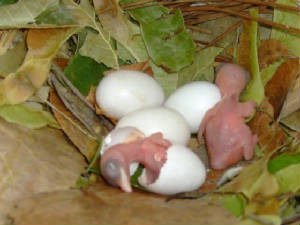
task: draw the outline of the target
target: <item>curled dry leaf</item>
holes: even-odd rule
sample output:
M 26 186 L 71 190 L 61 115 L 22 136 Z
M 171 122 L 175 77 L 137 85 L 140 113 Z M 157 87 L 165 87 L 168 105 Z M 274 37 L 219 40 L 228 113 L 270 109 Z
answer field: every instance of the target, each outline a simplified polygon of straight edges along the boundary
M 50 67 L 51 60 L 56 54 L 59 49 L 62 45 L 76 30 L 75 28 L 64 28 L 60 29 L 30 29 L 27 35 L 27 44 L 28 50 L 24 61 L 21 67 L 16 72 L 9 75 L 0 83 L 0 105 L 5 104 L 16 104 L 24 102 L 36 92 L 44 83 L 47 79 Z
M 281 111 L 280 114 L 280 118 L 284 118 L 294 112 L 300 109 L 300 94 L 299 96 L 300 88 L 300 76 L 298 76 L 298 77 L 292 84 L 285 101 Z
M 250 34 L 251 28 L 250 30 L 251 25 L 251 21 L 245 20 L 243 23 L 243 31 L 240 36 L 239 40 L 239 44 L 237 50 L 237 63 L 248 71 L 251 71 L 251 67 L 249 58 L 250 52 L 250 44 L 251 46 Z
M 95 139 L 90 137 L 87 135 L 88 131 L 87 130 L 77 118 L 65 107 L 63 103 L 57 95 L 55 91 L 51 89 L 49 102 L 56 107 L 53 110 L 54 115 L 60 125 L 61 125 L 62 129 L 74 144 L 87 159 L 89 161 L 91 161 L 97 150 L 99 144 L 98 143 Z M 74 125 L 75 122 L 77 126 Z M 83 131 L 85 132 L 87 133 L 83 133 Z M 59 111 L 55 110 L 58 109 Z M 69 121 L 71 120 L 72 122 Z
M 270 81 L 269 81 L 265 87 L 265 95 L 268 99 L 274 109 L 274 117 L 275 121 L 277 119 L 279 115 L 291 85 L 296 78 L 297 74 L 299 74 L 299 64 L 298 59 L 294 58 L 290 58 L 279 66 L 277 70 Z
M 265 152 L 268 152 L 284 144 L 286 140 L 286 135 L 282 129 L 279 125 L 279 123 L 274 120 L 274 110 L 271 104 L 265 99 L 262 103 L 258 109 L 258 110 L 255 115 L 249 123 L 250 129 L 251 127 L 252 132 L 258 136 L 258 143 L 261 148 L 265 148 Z
M 10 123 L 0 119 L 0 184 L 0 224 L 7 224 L 6 217 L 12 208 L 14 204 L 24 198 L 30 197 L 36 193 L 67 189 L 74 186 L 79 174 L 83 172 L 86 164 L 83 158 L 72 145 L 66 141 L 65 137 L 59 130 L 46 127 L 37 130 L 25 128 L 25 127 Z
M 223 208 L 218 205 L 218 202 L 213 202 L 208 200 L 200 199 L 190 201 L 180 200 L 173 200 L 167 203 L 164 197 L 152 194 L 146 194 L 140 191 L 135 191 L 129 194 L 123 193 L 118 189 L 109 187 L 101 181 L 82 192 L 78 190 L 63 191 L 41 194 L 23 201 L 19 203 L 17 208 L 11 215 L 16 225 L 23 225 L 27 224 L 36 225 L 52 225 L 65 224 L 80 225 L 84 224 L 95 225 L 109 224 L 122 225 L 129 224 L 133 225 L 142 224 L 146 225 L 163 224 L 183 225 L 187 224 L 200 224 L 211 225 L 216 224 L 229 225 L 238 223 L 238 219 Z
M 259 47 L 258 51 L 259 65 L 260 69 L 264 68 L 264 67 L 273 63 L 277 61 L 281 58 L 284 57 L 286 57 L 290 56 L 288 47 L 283 43 L 281 41 L 273 39 L 268 39 L 270 40 L 262 40 Z

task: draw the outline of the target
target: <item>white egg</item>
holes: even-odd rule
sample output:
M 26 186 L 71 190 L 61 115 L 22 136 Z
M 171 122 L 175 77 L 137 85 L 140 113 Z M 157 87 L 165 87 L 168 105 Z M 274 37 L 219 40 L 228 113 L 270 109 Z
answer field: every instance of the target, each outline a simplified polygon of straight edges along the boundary
M 132 127 L 123 127 L 121 128 L 116 128 L 111 131 L 103 140 L 102 145 L 100 152 L 101 155 L 108 149 L 113 146 L 119 144 L 131 142 L 137 140 L 142 139 L 146 136 L 143 133 L 136 128 Z M 132 163 L 130 166 L 130 175 L 133 175 L 138 167 L 139 163 Z
M 102 79 L 97 87 L 96 92 L 96 99 L 97 103 L 104 112 L 107 115 L 113 118 L 118 119 L 131 112 L 142 108 L 154 106 L 159 106 L 163 104 L 164 100 L 164 93 L 162 88 L 157 81 L 148 75 L 144 73 L 138 71 L 126 70 L 120 70 L 111 73 Z
M 197 81 L 195 82 L 189 83 L 177 89 L 174 93 L 169 96 L 164 105 L 177 111 L 185 118 L 188 123 L 192 133 L 196 133 L 197 132 L 206 112 L 211 108 L 218 102 L 221 100 L 221 96 L 219 88 L 215 85 L 209 82 L 203 81 Z
M 189 142 L 190 136 L 190 130 L 188 125 L 185 119 L 177 112 L 171 109 L 163 107 L 150 107 L 152 108 L 147 108 L 139 110 L 133 112 L 128 114 L 119 120 L 116 126 L 116 128 L 124 127 L 129 126 L 135 127 L 139 130 L 144 133 L 146 137 L 152 134 L 157 132 L 161 132 L 164 138 L 169 140 L 170 142 L 185 145 Z
M 188 148 L 182 145 L 172 145 L 167 151 L 167 160 L 161 169 L 158 179 L 153 183 L 149 185 L 146 181 L 145 170 L 144 168 L 142 175 L 138 178 L 138 182 L 149 191 L 156 193 L 170 195 L 182 192 L 187 192 L 192 191 L 197 189 L 204 183 L 206 176 L 206 170 L 204 165 L 198 156 Z

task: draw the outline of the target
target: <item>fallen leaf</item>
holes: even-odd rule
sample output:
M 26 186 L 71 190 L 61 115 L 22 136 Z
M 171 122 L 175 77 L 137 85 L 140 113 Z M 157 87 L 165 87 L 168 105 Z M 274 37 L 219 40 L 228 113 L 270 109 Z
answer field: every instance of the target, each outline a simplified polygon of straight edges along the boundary
M 284 153 L 272 159 L 268 162 L 268 171 L 274 174 L 283 169 L 290 166 L 290 165 L 299 164 L 300 164 L 300 153 L 297 153 L 291 154 Z
M 18 1 L 17 3 L 3 6 L 1 6 L 0 11 L 0 28 L 37 28 L 78 27 L 82 28 L 86 26 L 94 27 L 95 25 L 94 17 L 91 16 L 91 12 L 95 12 L 94 11 L 93 7 L 88 7 L 90 1 L 83 0 L 78 4 L 72 0 L 40 0 L 37 5 L 35 0 L 28 0 L 24 1 Z
M 102 7 L 101 10 L 97 10 L 97 14 L 100 21 L 102 25 L 109 34 L 118 42 L 122 44 L 122 45 L 130 54 L 137 62 L 147 61 L 149 58 L 144 42 L 141 35 L 140 27 L 135 24 L 128 19 L 126 17 L 121 9 L 116 6 L 112 6 L 113 10 L 109 10 L 105 12 L 101 12 L 107 9 Z M 110 1 L 105 0 L 101 1 L 97 1 L 97 4 L 102 4 L 111 7 Z
M 9 122 L 16 123 L 23 126 L 30 128 L 40 128 L 48 125 L 53 127 L 55 128 L 59 128 L 59 126 L 54 118 L 51 113 L 42 109 L 37 109 L 29 106 L 25 104 L 17 104 L 15 105 L 4 105 L 0 106 L 0 116 L 4 119 Z
M 258 143 L 261 148 L 263 148 L 263 152 L 267 152 L 271 151 L 276 148 L 283 145 L 286 141 L 286 134 L 279 125 L 279 123 L 278 122 L 274 120 L 274 110 L 271 104 L 265 99 L 262 103 L 260 107 L 258 109 L 255 115 L 250 121 L 248 124 L 254 134 L 256 134 L 258 138 Z
M 191 64 L 194 58 L 195 44 L 191 38 L 189 34 L 185 28 L 182 13 L 178 9 L 174 14 L 146 23 L 140 22 L 143 38 L 149 54 L 152 59 L 156 65 L 161 66 L 168 68 L 171 72 L 176 72 L 187 66 Z
M 0 2 L 0 6 L 11 4 L 18 2 L 18 0 L 1 0 Z
M 236 63 L 243 67 L 245 70 L 250 71 L 251 67 L 250 65 L 249 54 L 250 56 L 251 42 L 250 37 L 252 36 L 250 35 L 251 29 L 251 21 L 246 20 L 244 21 L 243 22 L 243 29 L 241 34 L 240 35 L 239 39 L 239 43 L 237 47 L 236 54 L 236 60 L 235 58 Z
M 51 60 L 52 60 L 61 46 L 70 36 L 76 32 L 76 29 L 70 28 L 71 29 L 64 28 L 62 29 L 32 29 L 28 31 L 27 38 L 27 43 L 28 51 L 25 59 L 23 64 L 16 72 L 9 75 L 0 83 L 0 105 L 7 104 L 16 104 L 21 103 L 25 101 L 35 93 L 44 83 L 47 79 L 50 67 Z
M 299 57 L 300 55 L 300 39 L 299 35 L 294 34 L 278 29 L 274 29 L 273 27 L 272 31 L 271 36 L 274 39 L 282 41 L 288 47 L 291 54 L 296 56 Z M 299 14 L 288 10 L 276 9 L 274 9 L 273 22 L 283 24 L 287 26 L 288 27 L 300 28 L 300 18 Z M 277 0 L 276 3 L 286 5 L 297 7 L 300 7 L 297 5 L 297 1 L 291 0 Z
M 22 63 L 24 59 L 26 52 L 25 37 L 24 33 L 18 30 L 8 30 L 6 31 L 2 31 L 0 35 L 0 77 L 4 77 L 11 73 L 15 72 Z
M 159 83 L 162 87 L 164 91 L 166 98 L 176 90 L 178 83 L 179 76 L 178 73 L 170 73 L 166 71 L 162 68 L 156 65 L 151 61 L 150 60 L 150 65 L 154 74 L 154 76 L 155 80 L 159 82 Z
M 276 120 L 279 116 L 280 112 L 282 108 L 287 95 L 292 83 L 296 78 L 297 74 L 299 74 L 299 64 L 298 59 L 295 59 L 292 58 L 288 59 L 279 66 L 276 72 L 270 81 L 266 84 L 265 89 L 265 94 L 274 109 L 274 119 Z
M 83 158 L 71 144 L 66 141 L 65 137 L 59 130 L 46 127 L 36 130 L 9 123 L 0 118 L 0 170 L 1 174 L 0 191 L 0 224 L 8 224 L 7 220 L 7 215 L 13 207 L 15 203 L 20 201 L 21 199 L 33 196 L 34 194 L 58 190 L 64 190 L 74 186 L 79 174 L 83 172 L 86 164 Z
M 110 38 L 109 34 L 108 34 L 102 30 L 99 24 L 97 24 L 98 33 L 97 33 L 90 31 L 88 32 L 84 42 L 82 46 L 79 51 L 80 55 L 86 56 L 92 58 L 99 63 L 104 63 L 106 66 L 114 68 L 118 68 L 118 62 L 116 53 L 112 48 L 112 47 L 109 42 Z
M 279 60 L 283 57 L 287 57 L 290 55 L 288 47 L 280 41 L 278 40 L 273 39 L 270 39 L 266 40 L 262 40 L 258 49 L 259 66 L 260 68 L 261 69 L 269 65 L 270 65 Z
M 298 110 L 294 112 L 288 116 L 280 120 L 281 123 L 293 130 L 298 131 L 296 132 L 300 133 L 300 110 Z
M 63 130 L 70 139 L 74 144 L 87 159 L 89 161 L 91 161 L 96 152 L 99 145 L 99 144 L 95 139 L 88 136 L 88 131 L 76 117 L 67 109 L 66 108 L 53 89 L 52 89 L 50 93 L 50 102 L 56 107 L 53 110 L 54 115 Z M 77 126 L 74 125 L 75 122 Z
M 157 5 L 157 6 L 146 7 L 129 10 L 129 12 L 133 18 L 141 23 L 150 23 L 162 17 L 162 16 L 166 16 L 170 13 L 170 9 L 167 8 L 161 5 Z M 122 1 L 121 4 L 122 5 L 124 1 Z
M 280 193 L 284 193 L 291 192 L 295 193 L 295 192 L 299 191 L 300 187 L 300 178 L 299 180 L 300 174 L 300 164 L 299 162 L 296 164 L 294 164 L 284 168 L 280 170 L 275 174 L 279 184 L 280 188 Z
M 16 225 L 29 224 L 33 225 L 60 224 L 68 224 L 77 225 L 87 224 L 91 225 L 112 224 L 132 224 L 130 225 L 141 224 L 149 225 L 154 224 L 188 224 L 202 224 L 209 225 L 218 224 L 227 225 L 236 224 L 238 220 L 216 202 L 201 199 L 195 200 L 174 200 L 166 202 L 164 197 L 136 190 L 130 194 L 121 192 L 119 189 L 108 186 L 101 181 L 91 186 L 86 190 L 82 192 L 78 190 L 56 192 L 41 194 L 23 201 L 19 203 L 17 208 L 10 216 L 13 218 Z
M 91 58 L 79 55 L 74 55 L 69 62 L 68 66 L 64 69 L 64 73 L 66 76 L 70 81 L 82 94 L 86 96 L 89 92 L 91 86 L 97 86 L 99 82 L 103 76 L 104 71 L 108 70 L 108 68 L 102 63 L 100 64 Z
M 280 114 L 280 118 L 284 118 L 294 112 L 300 109 L 300 97 L 299 93 L 300 89 L 300 76 L 298 76 L 296 80 L 292 83 L 281 111 Z
M 179 78 L 178 85 L 176 86 L 181 86 L 187 83 L 194 81 L 206 81 L 213 82 L 215 77 L 214 74 L 214 65 L 215 57 L 220 54 L 223 50 L 223 48 L 213 46 L 199 51 L 195 54 L 195 59 L 191 65 L 183 69 L 179 72 Z
M 281 58 L 281 59 L 265 67 L 261 70 L 261 75 L 262 81 L 264 86 L 271 80 L 278 68 L 285 60 L 286 59 Z

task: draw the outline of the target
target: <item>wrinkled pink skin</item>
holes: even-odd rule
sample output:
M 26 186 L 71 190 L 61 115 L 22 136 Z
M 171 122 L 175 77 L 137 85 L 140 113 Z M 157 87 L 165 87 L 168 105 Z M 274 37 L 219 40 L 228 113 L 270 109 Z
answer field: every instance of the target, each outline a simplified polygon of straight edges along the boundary
M 246 160 L 250 160 L 253 156 L 253 151 L 254 147 L 257 142 L 257 136 L 252 134 L 251 130 L 245 123 L 245 118 L 251 116 L 254 112 L 256 104 L 254 101 L 240 102 L 238 100 L 239 95 L 245 86 L 246 83 L 245 72 L 241 67 L 233 64 L 224 64 L 221 68 L 217 75 L 216 82 L 220 89 L 223 99 L 207 112 L 200 126 L 198 133 L 198 139 L 201 140 L 204 132 L 205 136 L 206 142 L 211 168 L 215 169 L 224 169 L 235 164 L 243 158 Z
M 130 183 L 130 164 L 134 162 L 140 163 L 145 166 L 146 172 L 146 179 L 149 184 L 153 183 L 158 178 L 161 168 L 167 160 L 167 149 L 172 145 L 168 140 L 164 139 L 162 133 L 158 132 L 148 137 L 134 142 L 115 145 L 110 148 L 102 155 L 100 165 L 102 174 L 107 181 L 111 184 L 115 186 L 119 186 L 123 191 L 127 192 L 131 192 L 132 190 Z

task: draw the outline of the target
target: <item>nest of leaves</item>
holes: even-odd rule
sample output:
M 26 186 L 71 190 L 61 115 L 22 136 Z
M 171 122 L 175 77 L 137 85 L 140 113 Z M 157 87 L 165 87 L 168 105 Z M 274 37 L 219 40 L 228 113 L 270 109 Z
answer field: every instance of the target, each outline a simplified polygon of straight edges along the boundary
M 53 224 L 69 223 L 74 224 L 125 224 L 129 221 L 146 224 L 168 223 L 177 224 L 195 223 L 202 224 L 291 224 L 299 220 L 300 161 L 299 132 L 299 97 L 300 9 L 298 0 L 217 0 L 213 1 L 201 0 L 123 0 L 118 2 L 113 0 L 76 1 L 70 0 L 42 0 L 37 2 L 33 0 L 0 0 L 0 114 L 1 118 L 0 179 L 0 224 L 47 224 L 49 214 Z M 173 201 L 173 205 L 161 198 L 138 190 L 120 203 L 124 197 L 118 191 L 102 182 L 98 165 L 101 140 L 113 128 L 116 121 L 107 117 L 95 103 L 95 87 L 104 75 L 110 71 L 122 68 L 143 71 L 154 77 L 162 86 L 167 96 L 186 83 L 198 80 L 214 81 L 215 67 L 223 62 L 237 63 L 249 71 L 251 79 L 241 96 L 241 100 L 255 100 L 259 106 L 253 118 L 247 123 L 259 139 L 252 162 L 240 162 L 243 169 L 238 176 L 224 184 L 217 185 L 225 171 L 210 170 L 205 183 L 200 189 L 192 193 L 185 193 L 167 198 Z M 205 161 L 205 145 L 192 138 L 189 146 Z M 127 211 L 115 210 L 117 206 L 127 207 L 128 202 L 132 205 L 131 212 L 142 206 L 148 209 L 129 217 Z M 106 218 L 103 213 L 98 216 L 89 213 L 94 210 L 115 212 L 118 218 Z M 230 216 L 211 204 L 216 201 L 236 217 L 230 220 Z M 137 186 L 137 177 L 132 177 L 132 184 Z M 200 219 L 210 214 L 214 219 Z M 78 205 L 73 209 L 70 199 Z M 179 199 L 194 199 L 187 202 Z M 87 211 L 86 205 L 92 205 Z M 168 218 L 171 212 L 174 218 Z M 220 213 L 219 220 L 215 213 Z M 78 220 L 76 214 L 82 215 Z

